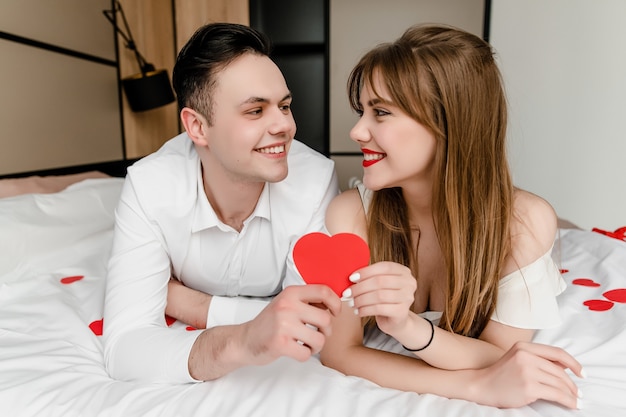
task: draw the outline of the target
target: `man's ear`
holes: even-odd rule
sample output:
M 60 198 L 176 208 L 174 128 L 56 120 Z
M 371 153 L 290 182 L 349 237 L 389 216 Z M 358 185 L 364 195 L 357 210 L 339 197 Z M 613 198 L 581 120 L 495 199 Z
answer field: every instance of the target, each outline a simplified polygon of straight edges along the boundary
M 207 132 L 208 124 L 206 118 L 199 113 L 192 109 L 185 106 L 181 111 L 180 114 L 181 121 L 188 135 L 194 143 L 195 145 L 203 147 L 208 146 L 207 138 L 208 130 Z

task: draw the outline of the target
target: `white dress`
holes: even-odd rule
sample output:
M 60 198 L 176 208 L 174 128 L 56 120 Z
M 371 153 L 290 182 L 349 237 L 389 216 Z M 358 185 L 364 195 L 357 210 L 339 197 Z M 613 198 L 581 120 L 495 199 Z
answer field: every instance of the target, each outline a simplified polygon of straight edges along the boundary
M 552 249 L 535 261 L 501 278 L 498 290 L 498 296 L 495 309 L 491 319 L 495 321 L 512 327 L 528 329 L 541 329 L 555 327 L 561 323 L 558 305 L 556 297 L 565 290 L 566 285 L 551 255 Z M 366 212 L 371 201 L 372 191 L 365 188 L 362 183 L 356 183 L 356 187 L 359 192 Z M 442 312 L 427 312 L 422 315 L 432 320 L 438 321 Z

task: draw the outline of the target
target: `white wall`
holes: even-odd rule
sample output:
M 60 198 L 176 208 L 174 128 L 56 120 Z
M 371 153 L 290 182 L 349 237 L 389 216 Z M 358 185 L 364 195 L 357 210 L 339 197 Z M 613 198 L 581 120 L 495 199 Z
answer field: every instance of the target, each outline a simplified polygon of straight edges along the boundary
M 498 52 L 510 104 L 510 159 L 516 184 L 544 197 L 552 203 L 559 216 L 587 229 L 594 227 L 613 230 L 626 224 L 626 0 L 492 0 L 491 29 L 490 41 Z
M 363 54 L 379 43 L 393 41 L 403 33 L 409 26 L 420 23 L 442 23 L 455 25 L 482 37 L 485 0 L 330 0 L 330 148 L 331 154 L 335 152 L 359 152 L 358 146 L 349 139 L 349 131 L 357 120 L 348 103 L 346 88 L 347 78 L 352 68 Z M 362 176 L 361 157 L 353 156 L 332 156 L 336 162 L 341 187 L 345 189 L 349 176 Z

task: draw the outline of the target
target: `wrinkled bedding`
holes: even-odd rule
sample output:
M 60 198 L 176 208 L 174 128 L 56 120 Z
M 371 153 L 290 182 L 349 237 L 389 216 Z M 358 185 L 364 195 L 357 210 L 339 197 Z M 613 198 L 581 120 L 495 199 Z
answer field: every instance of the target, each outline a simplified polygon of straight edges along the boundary
M 581 361 L 589 377 L 576 381 L 584 394 L 582 410 L 573 411 L 543 401 L 518 409 L 497 409 L 463 401 L 386 389 L 356 377 L 348 377 L 323 366 L 316 357 L 302 363 L 284 357 L 268 366 L 242 368 L 216 381 L 183 385 L 127 383 L 111 379 L 104 368 L 101 341 L 105 270 L 112 237 L 113 213 L 123 180 L 118 178 L 90 178 L 47 194 L 25 193 L 0 199 L 0 415 L 7 416 L 371 416 L 482 416 L 490 417 L 571 416 L 612 417 L 626 415 L 626 243 L 599 233 L 577 229 L 562 229 L 553 254 L 569 287 L 558 298 L 564 324 L 555 329 L 538 331 L 535 341 L 564 347 Z M 371 346 L 400 353 L 401 347 L 383 334 L 374 334 L 367 342 Z M 170 326 L 173 332 L 196 331 L 174 321 Z

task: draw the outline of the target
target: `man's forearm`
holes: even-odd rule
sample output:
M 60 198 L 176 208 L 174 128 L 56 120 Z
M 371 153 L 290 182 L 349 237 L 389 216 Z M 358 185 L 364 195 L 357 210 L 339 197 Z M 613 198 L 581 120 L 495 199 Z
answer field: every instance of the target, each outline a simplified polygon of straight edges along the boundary
M 244 329 L 244 325 L 232 325 L 228 326 L 218 326 L 204 331 L 196 340 L 191 349 L 188 362 L 189 370 L 190 374 L 194 379 L 203 381 L 216 379 L 236 369 L 249 364 L 245 359 L 245 348 L 242 342 Z

